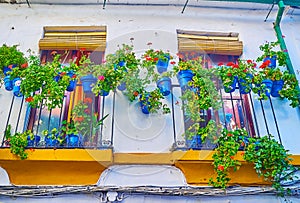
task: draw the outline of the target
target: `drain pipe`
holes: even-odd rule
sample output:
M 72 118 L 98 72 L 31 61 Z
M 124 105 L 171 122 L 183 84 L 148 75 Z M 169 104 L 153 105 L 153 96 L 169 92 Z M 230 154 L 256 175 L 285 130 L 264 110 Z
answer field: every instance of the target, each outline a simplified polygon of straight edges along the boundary
M 278 11 L 275 23 L 274 24 L 274 29 L 276 33 L 278 41 L 279 41 L 281 50 L 287 50 L 287 48 L 281 31 L 280 24 L 284 10 L 285 6 L 282 0 L 280 0 L 278 3 L 279 10 Z M 287 70 L 288 70 L 290 74 L 294 74 L 295 76 L 295 72 L 292 65 L 290 57 L 288 52 L 285 52 L 286 56 L 286 60 Z M 298 100 L 300 104 L 300 98 L 298 94 Z M 298 85 L 297 88 L 299 90 L 300 90 Z M 300 109 L 300 106 L 299 107 Z

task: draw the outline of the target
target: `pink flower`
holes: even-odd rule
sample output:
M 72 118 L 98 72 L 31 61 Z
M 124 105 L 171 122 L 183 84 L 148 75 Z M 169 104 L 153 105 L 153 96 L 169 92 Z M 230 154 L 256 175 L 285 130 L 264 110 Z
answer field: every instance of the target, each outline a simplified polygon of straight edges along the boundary
M 98 79 L 101 81 L 103 81 L 105 78 L 105 76 L 101 75 L 97 77 L 99 78 Z

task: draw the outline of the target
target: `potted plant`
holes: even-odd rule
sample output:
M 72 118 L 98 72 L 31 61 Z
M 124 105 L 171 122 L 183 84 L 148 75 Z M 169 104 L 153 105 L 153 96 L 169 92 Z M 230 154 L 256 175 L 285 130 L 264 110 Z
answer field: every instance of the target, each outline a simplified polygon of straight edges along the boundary
M 95 140 L 97 132 L 99 128 L 103 123 L 104 119 L 108 116 L 108 114 L 101 119 L 98 118 L 98 114 L 93 112 L 92 103 L 92 98 L 86 97 L 83 102 L 82 100 L 77 104 L 76 104 L 72 110 L 72 120 L 74 121 L 74 125 L 77 131 L 81 136 L 85 146 L 89 144 L 89 145 L 92 144 L 97 141 Z
M 298 89 L 298 81 L 295 75 L 294 74 L 290 74 L 288 71 L 284 71 L 283 74 L 282 79 L 284 82 L 282 89 L 279 93 L 281 98 L 286 98 L 291 102 L 290 105 L 291 106 L 294 108 L 298 106 L 299 106 L 299 99 L 300 93 Z
M 170 108 L 160 100 L 164 98 L 159 88 L 157 88 L 154 90 L 149 92 L 145 91 L 144 91 L 141 93 L 140 94 L 139 102 L 140 102 L 142 112 L 145 114 L 154 113 L 158 113 L 161 109 L 162 111 L 162 113 L 165 114 L 170 113 Z
M 59 135 L 57 128 L 53 128 L 50 133 L 48 130 L 44 130 L 43 129 L 42 134 L 44 137 L 46 147 L 54 147 L 60 144 L 61 144 L 62 140 L 60 136 Z
M 180 60 L 177 65 L 173 66 L 173 70 L 176 75 L 181 88 L 184 90 L 189 88 L 189 81 L 191 81 L 194 75 L 194 70 L 196 66 L 197 68 L 197 64 L 193 64 L 195 63 L 195 60 L 191 60 L 183 61 L 185 60 Z M 202 68 L 202 65 L 201 66 Z
M 257 65 L 251 60 L 245 60 L 239 59 L 237 63 L 230 62 L 225 65 L 223 63 L 219 63 L 217 70 L 216 68 L 216 73 L 220 78 L 221 79 L 226 93 L 230 93 L 235 91 L 237 85 L 238 83 L 240 93 L 243 94 L 247 94 L 251 91 L 252 85 L 252 80 L 254 72 L 254 67 Z
M 39 56 L 30 55 L 29 60 L 29 66 L 24 70 L 20 71 L 20 68 L 14 68 L 11 74 L 12 78 L 20 77 L 22 81 L 20 87 L 20 91 L 25 97 L 25 101 L 29 103 L 31 107 L 36 107 L 41 105 L 42 103 L 50 109 L 62 106 L 64 95 L 66 90 L 71 90 L 75 85 L 77 77 L 76 73 L 79 67 L 70 60 L 70 65 L 66 66 L 62 66 L 60 62 L 60 55 L 54 56 L 53 61 L 42 65 L 40 63 Z
M 142 56 L 142 60 L 143 66 L 155 66 L 157 67 L 157 71 L 160 73 L 166 72 L 169 64 L 170 59 L 174 59 L 173 58 L 168 51 L 164 52 L 166 51 L 160 50 L 148 49 Z
M 27 159 L 28 155 L 28 154 L 25 150 L 28 145 L 28 141 L 31 140 L 33 140 L 34 136 L 32 132 L 29 130 L 26 131 L 22 133 L 18 132 L 12 135 L 11 132 L 11 127 L 9 124 L 5 132 L 5 136 L 8 144 L 10 147 L 10 149 L 11 153 L 17 155 L 22 160 Z
M 75 124 L 73 120 L 71 120 L 68 122 L 67 120 L 63 120 L 62 123 L 62 125 L 60 129 L 60 133 L 63 138 L 64 138 L 62 142 L 62 143 L 66 142 L 67 147 L 78 147 L 82 144 L 81 141 L 80 137 L 77 130 L 75 126 Z
M 279 66 L 285 66 L 286 64 L 286 60 L 287 56 L 285 52 L 287 51 L 285 50 L 275 50 L 280 44 L 279 40 L 275 42 L 266 42 L 263 44 L 259 46 L 259 48 L 263 53 L 262 55 L 258 57 L 256 61 L 259 62 L 263 61 L 264 62 L 269 61 L 268 65 L 269 66 L 267 67 L 274 68 L 278 65 L 276 65 L 276 61 L 278 61 Z
M 77 73 L 78 77 L 79 77 L 82 84 L 83 91 L 86 93 L 92 93 L 92 88 L 95 84 L 97 82 L 97 78 L 94 75 L 96 71 L 96 70 L 100 67 L 92 63 L 90 59 L 84 55 L 83 55 L 79 61 L 79 65 Z

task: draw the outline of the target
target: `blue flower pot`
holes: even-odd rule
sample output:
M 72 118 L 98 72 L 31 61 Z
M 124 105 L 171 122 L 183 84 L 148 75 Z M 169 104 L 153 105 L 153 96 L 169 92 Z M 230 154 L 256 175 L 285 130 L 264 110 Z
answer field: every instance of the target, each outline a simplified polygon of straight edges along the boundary
M 234 76 L 233 80 L 230 86 L 229 87 L 225 87 L 224 85 L 224 90 L 226 93 L 230 93 L 235 91 L 238 79 L 237 76 Z
M 59 143 L 59 141 L 55 138 L 53 139 L 47 136 L 46 138 L 45 136 L 45 143 L 47 147 L 54 147 L 58 145 Z
M 117 86 L 117 89 L 121 91 L 124 91 L 126 88 L 126 84 L 127 83 L 123 82 L 121 84 Z
M 11 70 L 12 72 L 13 67 L 14 68 L 18 66 L 15 64 L 13 64 L 9 66 L 4 66 L 3 68 L 3 72 L 6 77 Z
M 121 67 L 125 66 L 125 61 L 121 61 L 117 64 Z
M 262 81 L 262 84 L 266 85 L 265 86 L 265 93 L 267 97 L 270 97 L 272 87 L 273 81 L 268 79 L 266 79 Z
M 238 79 L 239 90 L 241 94 L 246 94 L 250 93 L 251 89 L 252 89 L 252 85 L 251 83 L 247 83 L 244 79 Z M 250 74 L 249 73 L 246 77 L 251 78 L 252 80 L 253 76 Z
M 264 62 L 268 60 L 270 60 L 270 65 L 269 63 L 268 67 L 273 68 L 277 67 L 276 66 L 276 64 L 277 56 L 275 55 L 271 57 L 267 56 L 263 61 Z
M 10 79 L 10 75 L 8 75 L 4 77 L 4 85 L 6 90 L 9 91 L 13 90 L 13 81 Z
M 28 145 L 26 146 L 30 147 L 37 146 L 39 144 L 41 137 L 39 135 L 35 135 L 33 139 L 31 141 L 30 136 L 27 137 Z
M 77 80 L 71 79 L 69 83 L 69 85 L 68 85 L 66 90 L 70 92 L 74 91 L 74 90 L 76 86 Z M 71 72 L 67 73 L 68 76 L 72 78 L 72 76 L 76 75 L 75 74 Z
M 164 96 L 168 96 L 170 94 L 171 90 L 171 79 L 168 77 L 164 77 L 160 79 L 157 82 L 157 86 L 162 94 Z
M 150 102 L 149 104 L 148 100 L 150 96 L 149 92 L 147 95 L 146 93 L 144 100 L 141 100 L 142 96 L 141 94 L 140 99 L 140 103 L 141 109 L 144 114 L 149 114 L 150 112 L 149 113 L 149 108 Z
M 99 94 L 102 96 L 106 96 L 110 93 L 104 90 L 101 90 Z
M 165 61 L 161 59 L 159 59 L 156 65 L 157 69 L 158 72 L 161 73 L 166 72 L 169 64 L 170 57 L 167 55 L 165 57 L 166 61 Z
M 190 70 L 182 70 L 178 72 L 177 77 L 179 83 L 181 88 L 184 90 L 188 88 L 188 82 L 191 81 L 194 75 L 192 71 Z
M 82 82 L 83 91 L 86 93 L 91 93 L 92 91 L 92 85 L 96 83 L 97 82 L 97 78 L 96 78 L 91 74 L 84 76 L 80 78 L 81 84 Z
M 282 90 L 284 83 L 284 81 L 282 80 L 276 80 L 274 81 L 273 82 L 273 83 L 271 91 L 271 95 L 274 97 L 278 97 L 280 96 L 279 91 Z
M 23 95 L 20 91 L 21 87 L 20 89 L 21 81 L 21 79 L 19 78 L 15 78 L 13 81 L 13 92 L 14 96 L 18 97 L 22 97 Z
M 66 138 L 67 146 L 70 147 L 78 147 L 79 145 L 79 137 L 78 135 L 70 134 L 71 135 L 67 135 Z
M 187 140 L 187 147 L 193 149 L 201 149 L 202 144 L 201 135 L 196 135 L 194 136 L 193 136 L 191 140 Z

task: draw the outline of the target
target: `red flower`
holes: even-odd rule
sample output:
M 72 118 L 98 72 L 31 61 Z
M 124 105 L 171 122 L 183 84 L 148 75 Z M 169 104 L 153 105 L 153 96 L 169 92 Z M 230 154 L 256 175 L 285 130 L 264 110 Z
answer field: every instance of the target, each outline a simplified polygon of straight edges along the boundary
M 80 51 L 86 51 L 86 48 L 80 48 Z
M 62 78 L 62 76 L 66 75 L 66 72 L 62 72 L 59 74 Z
M 242 141 L 241 146 L 244 147 L 245 145 L 244 141 L 243 143 Z
M 219 165 L 217 169 L 221 171 L 225 170 L 224 169 L 224 166 L 220 165 Z
M 246 154 L 243 152 L 241 152 L 241 155 L 244 156 Z
M 83 111 L 87 114 L 90 114 L 90 110 L 87 108 Z
M 84 117 L 80 116 L 82 117 L 77 117 L 73 120 L 80 122 L 82 122 L 84 119 Z
M 150 57 L 146 57 L 147 62 L 148 61 L 151 61 L 153 59 Z
M 231 77 L 232 75 L 232 73 L 227 73 L 227 76 Z
M 224 65 L 221 61 L 219 64 L 218 62 L 218 66 L 220 66 Z
M 242 71 L 244 72 L 245 73 L 249 70 L 246 69 Z
M 25 63 L 21 65 L 21 68 L 25 68 L 28 67 L 28 63 Z
M 177 63 L 175 61 L 171 61 L 170 64 L 173 65 Z
M 152 60 L 154 61 L 158 61 L 158 58 L 156 57 Z
M 71 78 L 75 79 L 77 76 L 75 73 L 74 76 L 73 74 Z
M 30 151 L 33 152 L 36 150 L 32 148 L 31 149 L 30 147 Z
M 252 63 L 252 60 L 247 60 L 248 65 L 249 64 Z
M 258 65 L 255 63 L 253 63 L 253 67 L 256 67 Z
M 264 63 L 260 65 L 259 68 L 263 69 L 267 67 L 268 66 Z
M 230 159 L 234 159 L 234 156 L 230 156 Z
M 9 65 L 8 68 L 11 69 L 13 68 L 13 65 Z
M 235 68 L 239 68 L 239 65 L 235 64 L 231 67 Z
M 266 60 L 265 62 L 262 62 L 266 64 L 267 67 L 271 62 L 270 60 Z
M 92 98 L 88 97 L 86 98 L 84 98 L 84 103 L 92 103 Z
M 232 62 L 230 62 L 226 64 L 228 65 L 226 66 L 231 66 L 236 65 Z
M 234 136 L 230 133 L 228 133 L 227 136 L 231 137 Z
M 134 92 L 133 93 L 133 94 L 135 97 L 139 95 L 140 94 L 136 91 Z
M 34 100 L 32 96 L 28 97 L 24 100 L 27 102 L 32 102 Z

